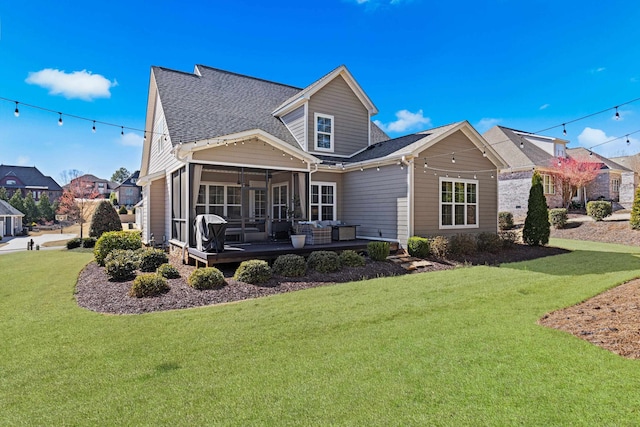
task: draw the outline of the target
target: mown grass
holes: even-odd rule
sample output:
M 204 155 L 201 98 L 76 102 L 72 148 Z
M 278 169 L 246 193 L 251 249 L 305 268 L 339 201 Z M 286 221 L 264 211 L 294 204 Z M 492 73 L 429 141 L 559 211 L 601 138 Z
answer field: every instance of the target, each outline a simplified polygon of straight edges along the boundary
M 221 306 L 132 316 L 106 316 L 77 307 L 72 294 L 77 273 L 92 255 L 63 251 L 26 252 L 0 256 L 0 414 L 7 425 L 332 425 L 635 425 L 638 419 L 640 370 L 638 361 L 626 360 L 572 336 L 536 325 L 536 321 L 548 311 L 576 303 L 624 281 L 640 276 L 640 249 L 592 243 L 586 244 L 555 240 L 551 243 L 572 247 L 573 253 L 495 267 L 477 267 L 338 285 Z

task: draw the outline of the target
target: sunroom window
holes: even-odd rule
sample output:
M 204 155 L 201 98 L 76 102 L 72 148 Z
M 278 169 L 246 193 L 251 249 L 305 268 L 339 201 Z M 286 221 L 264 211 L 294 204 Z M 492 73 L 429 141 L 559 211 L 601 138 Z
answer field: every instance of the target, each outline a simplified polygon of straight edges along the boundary
M 332 221 L 336 219 L 336 183 L 311 183 L 311 211 L 310 220 L 325 220 Z
M 230 219 L 241 219 L 241 187 L 236 185 L 210 184 L 202 184 L 199 188 L 196 206 L 196 214 L 215 214 Z

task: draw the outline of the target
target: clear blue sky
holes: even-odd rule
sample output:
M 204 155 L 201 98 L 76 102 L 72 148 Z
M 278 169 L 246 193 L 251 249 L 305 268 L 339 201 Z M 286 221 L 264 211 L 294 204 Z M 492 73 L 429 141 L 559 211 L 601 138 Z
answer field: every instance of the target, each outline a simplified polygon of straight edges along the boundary
M 640 97 L 640 7 L 633 2 L 614 0 L 523 1 L 519 0 L 454 1 L 400 0 L 251 1 L 243 0 L 190 3 L 166 1 L 144 2 L 115 0 L 110 2 L 37 1 L 0 3 L 0 97 L 70 114 L 141 130 L 144 126 L 150 66 L 157 65 L 190 72 L 197 63 L 301 87 L 306 86 L 340 64 L 345 64 L 381 112 L 375 118 L 395 136 L 466 119 L 481 132 L 496 124 L 534 132 Z M 63 170 L 76 169 L 108 179 L 121 165 L 132 171 L 140 167 L 142 134 L 128 129 L 122 139 L 119 129 L 98 124 L 96 134 L 91 132 L 92 123 L 63 116 L 64 126 L 57 126 L 58 114 L 20 106 L 20 117 L 14 117 L 15 104 L 0 100 L 0 163 L 35 166 L 58 181 Z M 627 146 L 625 135 L 640 130 L 640 101 L 620 107 L 621 120 L 613 120 L 613 111 L 566 126 L 571 146 L 591 146 L 607 139 L 622 136 L 623 140 L 603 145 L 595 151 L 608 156 L 640 152 L 640 133 L 631 136 L 631 145 Z M 561 126 L 545 134 L 562 137 Z

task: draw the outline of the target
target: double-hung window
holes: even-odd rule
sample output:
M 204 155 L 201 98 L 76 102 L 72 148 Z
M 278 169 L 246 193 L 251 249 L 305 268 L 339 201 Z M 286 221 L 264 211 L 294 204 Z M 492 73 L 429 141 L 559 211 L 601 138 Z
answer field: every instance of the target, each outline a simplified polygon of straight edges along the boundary
M 544 194 L 555 194 L 555 184 L 554 175 L 544 174 L 542 176 L 543 180 L 543 184 Z
M 314 114 L 315 126 L 315 149 L 319 151 L 323 151 L 334 152 L 334 116 L 317 113 Z
M 202 184 L 199 188 L 198 197 L 196 205 L 196 214 L 215 214 L 230 219 L 241 219 L 241 187 L 236 185 L 210 184 L 212 185 Z
M 620 184 L 620 180 L 616 178 L 613 178 L 611 182 L 611 188 L 613 192 L 619 192 Z
M 312 220 L 331 221 L 336 220 L 336 183 L 329 183 L 315 182 L 311 184 L 311 212 L 310 219 Z
M 478 228 L 478 182 L 474 180 L 457 180 L 445 178 L 440 178 L 440 228 Z
M 281 220 L 287 218 L 288 194 L 288 186 L 285 182 L 280 184 L 274 184 L 272 188 L 272 204 L 273 212 L 272 210 L 274 220 Z

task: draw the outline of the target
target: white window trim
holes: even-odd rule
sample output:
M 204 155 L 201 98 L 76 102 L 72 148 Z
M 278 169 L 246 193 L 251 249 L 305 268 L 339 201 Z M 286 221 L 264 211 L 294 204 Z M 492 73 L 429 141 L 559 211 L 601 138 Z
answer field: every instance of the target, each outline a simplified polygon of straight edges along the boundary
M 547 195 L 554 195 L 555 193 L 555 176 L 550 174 L 542 174 L 541 177 L 542 177 L 543 193 L 543 194 Z M 548 178 L 549 181 L 553 181 L 552 191 L 551 192 L 547 192 L 548 186 L 548 184 L 544 181 Z
M 620 184 L 620 179 L 616 178 L 613 178 L 611 181 L 611 190 L 614 192 L 619 192 Z
M 318 203 L 316 204 L 312 202 L 312 191 L 310 191 L 309 196 L 310 201 L 309 206 L 312 207 L 317 204 L 318 208 L 318 221 L 322 221 L 321 217 L 322 207 L 325 206 L 322 202 L 322 195 L 321 186 L 329 186 L 333 187 L 333 197 L 334 203 L 332 204 L 333 208 L 332 216 L 333 220 L 337 220 L 337 205 L 338 201 L 337 188 L 337 183 L 333 182 L 313 181 L 310 184 L 310 188 L 315 185 L 319 186 L 318 199 Z M 311 218 L 311 208 L 309 217 Z
M 275 198 L 274 200 L 272 196 L 271 205 L 271 213 L 273 217 L 272 219 L 277 220 L 282 220 L 287 219 L 285 214 L 285 218 L 277 218 L 273 216 L 274 210 L 277 207 L 281 208 L 283 206 L 288 209 L 289 207 L 289 195 L 288 186 L 289 188 L 288 182 L 283 182 L 281 183 L 276 183 L 271 186 L 271 195 L 273 196 L 274 189 L 284 187 L 286 195 L 285 199 L 285 203 L 276 203 Z M 278 212 L 281 212 L 281 209 L 278 209 Z M 279 190 L 280 193 L 283 190 Z
M 334 133 L 335 135 L 335 120 L 333 115 L 324 114 L 315 112 L 314 115 L 314 149 L 317 151 L 330 152 L 334 152 L 335 142 Z M 318 118 L 327 118 L 331 120 L 331 131 L 330 133 L 318 131 Z M 330 135 L 330 148 L 324 148 L 318 146 L 318 133 L 327 135 L 326 134 Z
M 241 186 L 237 184 L 222 183 L 218 182 L 213 182 L 203 181 L 199 184 L 202 186 L 205 186 L 205 203 L 196 203 L 196 207 L 204 207 L 207 214 L 211 213 L 209 208 L 212 206 L 223 206 L 223 216 L 228 219 L 228 207 L 232 207 L 243 206 L 240 204 L 230 204 L 228 201 L 228 193 L 227 188 L 232 187 L 241 188 Z M 224 188 L 224 203 L 221 205 L 213 205 L 209 204 L 209 186 L 219 186 Z
M 479 205 L 480 191 L 478 180 L 441 177 L 440 176 L 438 189 L 439 207 L 438 213 L 439 221 L 439 229 L 470 229 L 479 228 L 480 204 Z M 455 192 L 455 183 L 458 182 L 465 183 L 465 200 L 464 204 L 465 208 L 465 213 L 464 217 L 466 222 L 467 217 L 466 212 L 467 203 L 466 200 L 466 184 L 475 184 L 476 188 L 476 203 L 471 204 L 476 206 L 476 224 L 466 225 L 442 225 L 442 208 L 443 204 L 442 199 L 442 182 L 450 182 L 454 183 L 453 188 L 454 194 Z M 451 214 L 455 216 L 455 208 Z M 456 205 L 455 201 L 450 204 Z M 454 201 L 455 199 L 455 194 L 454 195 Z

